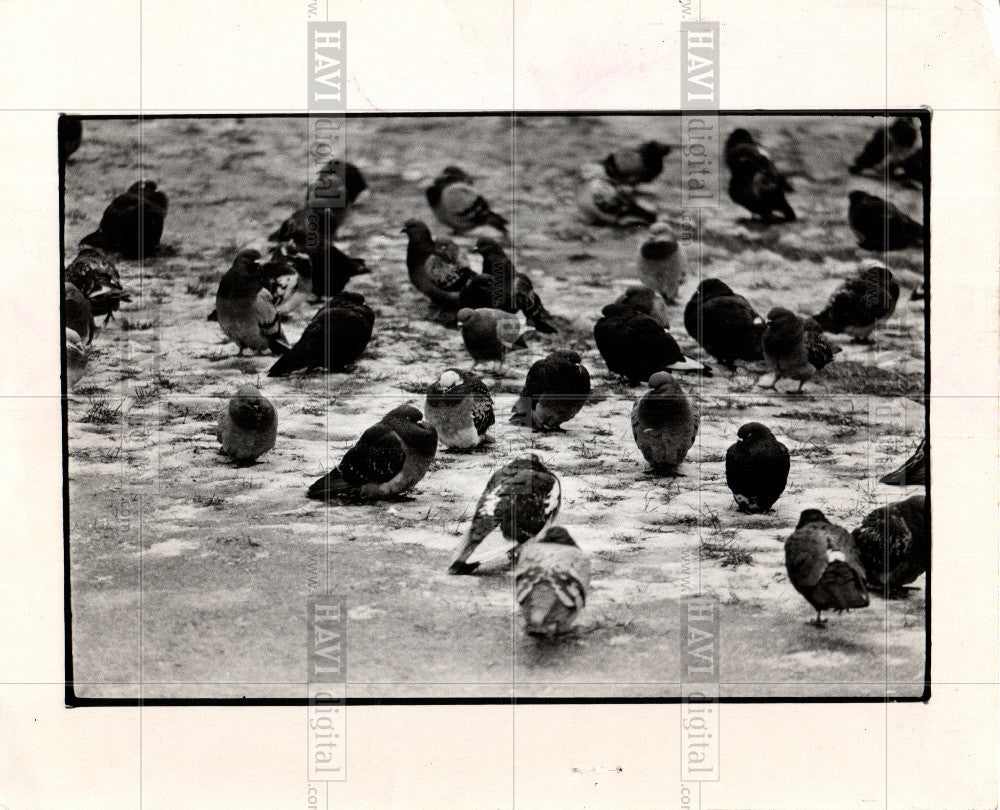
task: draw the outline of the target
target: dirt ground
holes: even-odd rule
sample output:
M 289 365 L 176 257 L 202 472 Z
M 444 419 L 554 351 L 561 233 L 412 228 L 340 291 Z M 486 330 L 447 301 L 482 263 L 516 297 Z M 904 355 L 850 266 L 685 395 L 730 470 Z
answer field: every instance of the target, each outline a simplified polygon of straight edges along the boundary
M 645 386 L 630 390 L 609 374 L 592 341 L 599 310 L 635 281 L 635 259 L 645 231 L 594 227 L 577 219 L 578 169 L 618 145 L 649 137 L 680 144 L 680 119 L 663 117 L 502 118 L 351 119 L 347 155 L 363 169 L 371 188 L 342 230 L 342 246 L 374 270 L 351 284 L 377 311 L 374 339 L 351 373 L 268 379 L 271 357 L 242 357 L 207 318 L 218 282 L 240 247 L 255 246 L 301 202 L 309 176 L 305 119 L 176 119 L 86 122 L 83 144 L 66 169 L 65 232 L 68 261 L 79 238 L 94 229 L 107 202 L 145 171 L 171 198 L 160 256 L 120 266 L 131 300 L 95 339 L 87 373 L 69 403 L 70 526 L 73 656 L 77 695 L 95 697 L 305 697 L 307 598 L 326 587 L 348 600 L 348 694 L 353 697 L 675 697 L 680 689 L 680 604 L 695 588 L 720 601 L 722 696 L 916 696 L 924 689 L 924 578 L 910 597 L 836 615 L 821 630 L 806 623 L 814 614 L 784 574 L 783 543 L 804 507 L 821 507 L 831 520 L 852 529 L 873 507 L 917 493 L 876 483 L 908 455 L 923 434 L 924 304 L 909 299 L 924 270 L 919 249 L 892 253 L 888 262 L 904 288 L 895 314 L 867 346 L 835 336 L 844 351 L 800 396 L 757 388 L 762 367 L 681 382 L 703 408 L 699 436 L 677 478 L 652 478 L 632 438 L 628 414 Z M 485 196 L 513 222 L 513 255 L 564 328 L 509 359 L 501 379 L 483 369 L 499 415 L 492 446 L 474 453 L 441 452 L 410 498 L 387 505 L 326 507 L 304 496 L 309 483 L 335 465 L 360 433 L 393 406 L 411 399 L 422 408 L 424 388 L 446 367 L 470 364 L 458 332 L 430 320 L 428 303 L 408 284 L 402 221 L 416 215 L 442 234 L 422 195 L 430 177 L 452 162 L 472 173 Z M 692 271 L 671 314 L 671 332 L 689 356 L 704 356 L 683 329 L 681 310 L 702 275 L 722 278 L 765 314 L 774 305 L 814 312 L 863 257 L 846 223 L 847 194 L 854 187 L 885 194 L 879 182 L 849 176 L 846 168 L 875 125 L 872 119 L 808 117 L 730 118 L 721 128 L 751 127 L 794 183 L 795 224 L 755 227 L 724 194 L 689 250 Z M 522 635 L 508 573 L 453 578 L 444 572 L 491 471 L 528 449 L 538 453 L 563 481 L 562 523 L 591 555 L 595 576 L 577 634 L 561 643 L 541 646 Z M 580 349 L 593 380 L 593 400 L 558 434 L 534 435 L 506 421 L 529 364 L 560 345 Z M 770 514 L 750 517 L 737 512 L 725 483 L 723 458 L 740 424 L 767 423 L 793 454 L 789 486 Z M 215 418 L 223 400 L 245 382 L 258 383 L 280 412 L 278 446 L 255 466 L 238 469 L 217 453 Z M 663 219 L 681 225 L 678 150 L 645 195 Z M 921 191 L 892 186 L 891 199 L 922 219 Z M 287 319 L 286 332 L 294 341 L 316 308 L 305 303 Z

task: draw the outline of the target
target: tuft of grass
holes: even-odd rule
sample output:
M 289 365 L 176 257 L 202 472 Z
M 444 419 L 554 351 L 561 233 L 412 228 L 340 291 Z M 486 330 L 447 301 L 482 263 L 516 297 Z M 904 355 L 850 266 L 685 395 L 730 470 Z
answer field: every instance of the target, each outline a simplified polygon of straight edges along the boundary
M 922 397 L 925 391 L 924 375 L 920 373 L 907 373 L 865 365 L 859 362 L 842 360 L 831 363 L 824 371 L 831 388 L 843 393 L 890 397 Z
M 159 327 L 160 323 L 159 318 L 145 319 L 134 319 L 122 316 L 118 319 L 121 330 L 126 332 L 133 331 L 147 331 Z
M 753 557 L 749 550 L 737 542 L 735 537 L 723 537 L 719 540 L 703 541 L 700 549 L 702 559 L 721 560 L 721 567 L 737 567 L 741 565 L 749 565 L 753 563 Z
M 84 423 L 95 424 L 99 425 L 116 424 L 120 422 L 123 415 L 122 409 L 124 404 L 124 400 L 120 401 L 116 407 L 110 408 L 106 397 L 90 397 L 90 406 L 87 412 L 80 420 Z
M 222 507 L 226 502 L 224 497 L 216 495 L 207 495 L 199 494 L 194 496 L 192 500 L 196 505 L 204 507 L 212 507 L 218 509 Z
M 190 295 L 192 295 L 199 299 L 203 298 L 207 295 L 211 288 L 211 285 L 205 281 L 198 280 L 190 282 L 186 285 L 185 292 Z
M 147 386 L 136 386 L 134 389 L 134 396 L 137 405 L 142 406 L 146 405 L 157 397 L 158 392 L 155 384 L 151 384 Z

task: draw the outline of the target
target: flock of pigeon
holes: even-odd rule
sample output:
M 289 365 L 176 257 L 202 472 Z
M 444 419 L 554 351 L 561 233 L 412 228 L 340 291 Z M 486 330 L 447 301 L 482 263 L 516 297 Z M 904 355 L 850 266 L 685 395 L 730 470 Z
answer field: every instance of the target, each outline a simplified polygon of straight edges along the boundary
M 472 369 L 446 368 L 427 389 L 424 413 L 407 403 L 393 409 L 362 435 L 334 469 L 307 488 L 308 498 L 347 504 L 393 499 L 413 489 L 430 468 L 439 445 L 468 452 L 484 443 L 496 418 L 490 389 L 474 369 L 483 362 L 501 368 L 507 353 L 526 348 L 533 333 L 559 334 L 559 327 L 526 274 L 517 270 L 503 246 L 508 224 L 475 189 L 472 176 L 451 165 L 425 190 L 433 217 L 456 234 L 489 227 L 500 237 L 478 236 L 474 250 L 483 263 L 476 273 L 454 240 L 434 237 L 425 221 L 413 218 L 401 223 L 408 240 L 406 267 L 413 286 L 430 301 L 434 318 L 457 329 L 472 361 Z M 209 316 L 239 350 L 277 355 L 267 374 L 276 377 L 319 369 L 342 373 L 364 353 L 375 328 L 375 313 L 360 294 L 345 290 L 353 277 L 369 272 L 363 260 L 346 255 L 334 243 L 339 228 L 368 183 L 356 165 L 330 161 L 307 191 L 305 203 L 268 237 L 275 246 L 266 260 L 257 250 L 241 250 L 219 283 L 215 311 Z M 631 385 L 648 384 L 630 413 L 635 443 L 656 474 L 672 475 L 695 442 L 700 412 L 678 379 L 678 372 L 712 375 L 710 366 L 684 356 L 667 327 L 666 303 L 675 303 L 686 274 L 684 250 L 667 225 L 637 200 L 636 186 L 657 180 L 670 146 L 651 141 L 615 152 L 585 171 L 580 190 L 580 212 L 594 224 L 650 228 L 636 263 L 641 283 L 604 308 L 593 329 L 594 342 L 609 370 Z M 516 456 L 490 477 L 449 572 L 468 575 L 499 559 L 514 563 L 517 596 L 531 636 L 550 638 L 569 632 L 584 605 L 590 578 L 589 558 L 557 520 L 561 502 L 560 479 L 536 455 Z M 804 386 L 840 352 L 823 333 L 845 333 L 863 342 L 894 312 L 901 288 L 882 262 L 865 261 L 817 314 L 802 316 L 778 306 L 762 318 L 746 299 L 717 278 L 702 279 L 684 310 L 684 328 L 717 364 L 732 373 L 740 362 L 765 362 L 770 372 L 765 389 L 785 378 Z M 869 588 L 889 597 L 901 594 L 930 564 L 923 494 L 874 510 L 853 533 L 830 523 L 818 509 L 806 509 L 785 545 L 788 579 L 816 611 L 816 625 L 823 625 L 822 611 L 866 607 Z M 168 208 L 167 196 L 152 181 L 142 181 L 115 197 L 64 273 L 66 362 L 70 387 L 83 375 L 97 315 L 109 320 L 127 297 L 114 258 L 148 258 L 157 252 Z M 537 431 L 557 431 L 587 405 L 592 380 L 577 351 L 559 350 L 531 365 L 510 421 Z M 790 453 L 766 425 L 754 422 L 741 426 L 725 460 L 726 481 L 741 512 L 766 513 L 783 493 L 790 470 Z M 730 133 L 725 148 L 731 198 L 769 226 L 796 220 L 786 196 L 793 188 L 747 129 Z M 217 432 L 222 454 L 248 465 L 276 446 L 279 414 L 256 386 L 244 384 L 219 411 Z M 875 132 L 850 169 L 911 183 L 925 182 L 919 121 L 903 118 Z M 861 247 L 881 252 L 922 245 L 923 227 L 888 202 L 859 190 L 849 194 L 849 223 Z M 306 291 L 321 305 L 294 345 L 283 334 L 282 317 L 296 291 Z M 926 481 L 926 439 L 907 463 L 882 479 L 886 484 L 915 485 Z M 79 126 L 60 125 L 63 162 L 80 142 Z

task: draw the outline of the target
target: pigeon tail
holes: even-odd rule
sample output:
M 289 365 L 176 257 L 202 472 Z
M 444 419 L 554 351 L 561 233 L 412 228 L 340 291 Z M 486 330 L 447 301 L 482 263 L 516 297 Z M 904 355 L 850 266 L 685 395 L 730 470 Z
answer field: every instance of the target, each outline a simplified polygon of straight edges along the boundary
M 294 353 L 286 350 L 270 368 L 268 371 L 268 377 L 275 377 L 290 374 L 299 369 L 298 363 Z
M 314 482 L 307 491 L 307 497 L 312 499 L 325 501 L 335 497 L 347 495 L 353 491 L 354 487 L 344 480 L 339 470 L 335 468 L 331 472 Z
M 493 211 L 489 211 L 484 218 L 484 223 L 493 227 L 505 234 L 507 233 L 508 220 Z
M 206 320 L 210 322 L 218 322 L 218 315 L 217 310 L 214 310 L 207 316 Z

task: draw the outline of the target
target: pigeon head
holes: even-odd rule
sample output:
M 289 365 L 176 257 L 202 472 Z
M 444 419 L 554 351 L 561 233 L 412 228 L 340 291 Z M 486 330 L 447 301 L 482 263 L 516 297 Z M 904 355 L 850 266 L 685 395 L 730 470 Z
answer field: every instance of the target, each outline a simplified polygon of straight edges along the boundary
M 405 221 L 401 232 L 409 235 L 426 234 L 429 238 L 430 234 L 429 229 L 425 222 L 419 219 L 412 218 Z
M 503 253 L 503 249 L 497 241 L 488 237 L 479 237 L 473 252 L 477 253 L 483 256 L 495 256 Z
M 254 249 L 243 249 L 237 253 L 235 259 L 247 263 L 255 262 L 261 258 L 261 253 Z
M 367 187 L 367 183 L 360 171 L 353 163 L 347 162 L 345 166 L 345 184 L 348 203 L 353 203 L 357 198 Z
M 566 529 L 560 526 L 552 526 L 547 531 L 537 542 L 573 546 L 578 546 Z
M 768 312 L 767 319 L 768 323 L 776 325 L 791 324 L 798 320 L 797 316 L 788 309 L 780 307 L 775 307 Z
M 904 149 L 912 147 L 916 141 L 917 135 L 917 128 L 913 119 L 905 117 L 895 118 L 888 128 L 889 135 L 894 142 Z
M 644 143 L 639 147 L 638 151 L 644 160 L 653 160 L 664 157 L 671 151 L 671 146 L 652 140 Z
M 737 432 L 738 439 L 750 443 L 754 443 L 766 439 L 772 439 L 773 435 L 769 428 L 762 424 L 756 422 L 752 422 L 742 425 Z
M 680 391 L 680 385 L 670 373 L 665 371 L 658 371 L 650 376 L 648 383 L 650 389 L 655 390 L 664 389 L 662 390 Z
M 444 185 L 459 182 L 470 183 L 472 179 L 468 174 L 458 167 L 453 165 L 449 165 L 443 169 L 435 182 Z
M 459 324 L 463 324 L 472 320 L 475 314 L 475 310 L 468 308 L 461 308 L 458 312 L 456 317 Z
M 336 296 L 331 300 L 338 300 L 347 303 L 359 305 L 365 305 L 365 296 L 359 293 L 347 291 L 343 291 Z
M 437 432 L 435 428 L 424 420 L 422 412 L 415 407 L 407 403 L 392 410 L 383 417 L 382 421 L 391 427 L 404 441 L 408 446 L 420 452 L 435 453 L 437 442 Z
M 755 140 L 749 131 L 744 128 L 736 128 L 727 139 L 726 148 L 742 144 L 751 144 L 755 143 Z
M 657 238 L 663 241 L 675 241 L 675 235 L 672 227 L 666 222 L 661 220 L 655 222 L 649 229 L 650 238 Z
M 801 528 L 811 523 L 829 523 L 823 512 L 817 509 L 806 509 L 801 514 L 796 529 Z
M 258 389 L 251 385 L 241 386 L 229 402 L 229 414 L 235 424 L 245 429 L 255 429 L 263 426 L 270 420 L 272 408 L 260 393 Z
M 715 278 L 701 280 L 696 290 L 704 301 L 706 301 L 717 297 L 734 295 L 734 291 L 726 284 L 720 280 Z
M 576 352 L 568 350 L 560 350 L 552 353 L 551 357 L 574 364 L 580 364 L 582 360 L 581 356 Z
M 852 207 L 862 204 L 870 200 L 876 200 L 878 199 L 861 190 L 853 190 L 848 196 L 849 202 Z
M 458 369 L 448 369 L 440 375 L 437 381 L 437 386 L 443 391 L 453 388 L 459 385 L 464 381 Z
M 603 316 L 608 317 L 616 317 L 624 315 L 642 315 L 634 309 L 626 305 L 618 303 L 613 303 L 605 306 L 601 311 Z
M 157 186 L 155 182 L 146 180 L 134 183 L 128 190 L 128 194 L 151 193 L 157 191 Z

